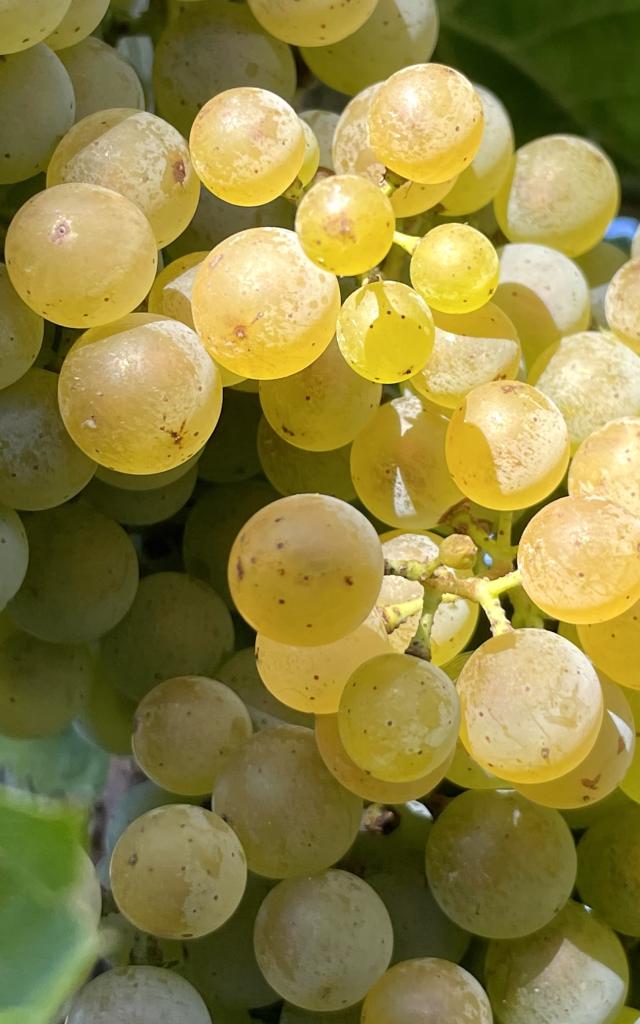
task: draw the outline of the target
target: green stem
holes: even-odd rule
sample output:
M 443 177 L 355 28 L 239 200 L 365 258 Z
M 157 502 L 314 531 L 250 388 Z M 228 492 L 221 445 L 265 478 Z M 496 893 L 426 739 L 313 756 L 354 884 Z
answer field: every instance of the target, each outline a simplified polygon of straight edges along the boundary
M 420 597 L 404 602 L 386 606 L 382 610 L 382 618 L 387 633 L 390 634 L 403 623 L 418 613 L 422 611 L 423 605 L 423 599 Z
M 412 256 L 421 239 L 415 236 L 403 233 L 395 230 L 393 238 L 394 243 L 403 249 Z
M 417 630 L 408 647 L 406 653 L 426 661 L 431 661 L 431 634 L 436 611 L 442 599 L 443 595 L 425 587 L 422 605 L 422 613 Z
M 436 558 L 429 562 L 422 562 L 413 560 L 389 559 L 385 559 L 384 568 L 384 575 L 390 575 L 401 576 L 408 580 L 424 583 L 433 573 L 439 563 L 439 558 Z
M 530 599 L 521 586 L 515 588 L 510 594 L 510 601 L 513 608 L 512 622 L 515 628 L 545 628 L 545 618 L 543 613 Z

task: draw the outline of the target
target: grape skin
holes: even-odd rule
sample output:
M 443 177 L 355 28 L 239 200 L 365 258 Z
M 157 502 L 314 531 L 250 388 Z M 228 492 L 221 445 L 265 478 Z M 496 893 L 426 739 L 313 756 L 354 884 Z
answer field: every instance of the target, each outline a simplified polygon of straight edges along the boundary
M 584 439 L 574 456 L 569 470 L 568 485 L 569 495 L 575 497 L 599 497 L 613 502 L 636 516 L 640 515 L 640 418 L 627 417 L 608 422 Z
M 15 290 L 10 281 L 6 266 L 0 262 L 0 345 L 2 353 L 2 364 L 0 368 L 0 389 L 12 384 L 26 373 L 36 359 L 41 348 L 44 332 L 44 321 L 25 304 Z
M 339 11 L 331 0 L 307 0 L 303 8 L 294 0 L 248 0 L 249 6 L 253 14 L 267 32 L 279 39 L 297 46 L 309 46 L 326 45 L 339 41 L 359 29 L 375 9 L 378 0 L 351 0 L 347 3 L 341 3 Z
M 32 48 L 52 32 L 65 16 L 72 0 L 6 0 L 0 13 L 0 51 L 3 55 L 17 52 Z
M 289 496 L 305 493 L 322 493 L 350 503 L 356 495 L 350 473 L 350 445 L 328 451 L 308 451 L 290 444 L 272 429 L 264 416 L 258 425 L 257 440 L 257 450 L 261 468 L 268 481 L 279 494 Z
M 409 1020 L 418 1024 L 439 1024 L 443 1020 L 464 1021 L 470 1024 L 492 1024 L 493 1018 L 489 1001 L 481 986 L 472 975 L 456 964 L 438 958 L 423 958 L 401 962 L 392 967 L 368 993 L 364 1003 L 361 1018 L 362 1024 L 404 1024 Z
M 456 314 L 470 312 L 483 306 L 492 296 L 498 286 L 499 268 L 498 255 L 487 237 L 468 224 L 443 224 L 431 229 L 418 243 L 412 255 L 410 267 L 411 283 L 431 308 L 443 313 Z
M 100 110 L 119 107 L 143 110 L 145 106 L 144 90 L 133 66 L 115 49 L 94 36 L 87 36 L 84 40 L 59 52 L 58 56 L 64 65 L 72 82 L 76 98 L 76 121 Z

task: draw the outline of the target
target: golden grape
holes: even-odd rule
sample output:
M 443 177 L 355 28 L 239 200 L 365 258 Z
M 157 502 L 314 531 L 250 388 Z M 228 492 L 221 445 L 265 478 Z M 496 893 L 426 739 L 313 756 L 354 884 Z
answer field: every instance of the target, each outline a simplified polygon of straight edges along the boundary
M 455 314 L 470 312 L 486 304 L 497 288 L 499 275 L 498 256 L 491 242 L 479 231 L 467 224 L 447 223 L 431 229 L 418 243 L 412 255 L 410 267 L 411 283 L 432 308 L 444 313 Z
M 513 128 L 509 115 L 499 98 L 483 86 L 475 86 L 482 105 L 484 124 L 481 143 L 470 165 L 463 170 L 454 186 L 442 199 L 443 212 L 450 216 L 460 216 L 483 208 L 493 199 L 508 174 L 514 151 L 514 139 Z
M 640 643 L 640 600 L 620 614 L 603 622 L 579 625 L 577 629 L 579 640 L 586 654 L 591 658 L 595 665 L 614 681 L 633 690 L 640 690 L 640 667 L 635 655 Z
M 606 291 L 604 305 L 607 324 L 616 335 L 633 347 L 635 351 L 640 351 L 640 301 L 637 296 L 640 282 L 640 258 L 625 263 L 613 276 Z
M 493 1017 L 488 998 L 478 981 L 467 971 L 449 960 L 433 958 L 415 958 L 395 964 L 368 992 L 362 1010 L 361 1024 L 405 1024 L 409 1020 L 414 1024 L 440 1024 L 444 1021 L 461 1022 L 468 1024 L 492 1024 Z
M 577 497 L 600 497 L 620 506 L 635 515 L 640 517 L 640 418 L 628 417 L 607 422 L 583 440 L 571 463 L 568 480 L 569 495 Z
M 249 8 L 265 30 L 275 37 L 297 46 L 315 46 L 332 44 L 350 35 L 363 25 L 375 9 L 378 0 L 349 0 L 337 9 L 333 0 L 306 0 L 302 6 L 295 0 L 248 0 Z

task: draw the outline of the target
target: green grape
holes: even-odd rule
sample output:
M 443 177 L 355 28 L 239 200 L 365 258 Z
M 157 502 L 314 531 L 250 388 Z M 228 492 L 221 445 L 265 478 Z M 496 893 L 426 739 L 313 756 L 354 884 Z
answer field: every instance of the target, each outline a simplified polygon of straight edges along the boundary
M 313 264 L 304 253 L 294 232 L 276 228 L 257 228 L 235 234 L 217 246 L 201 266 L 194 283 L 192 305 L 196 328 L 209 353 L 226 368 L 240 375 L 261 380 L 287 376 L 304 368 L 324 351 L 332 339 L 340 306 L 340 296 L 337 278 Z
M 125 1021 L 129 1024 L 174 1024 L 177 1020 L 184 1024 L 211 1024 L 211 1019 L 202 998 L 191 984 L 173 971 L 153 966 L 127 966 L 109 970 L 95 977 L 77 992 L 69 1008 L 66 1024 L 118 1024 Z
M 580 898 L 592 908 L 606 924 L 617 931 L 629 936 L 640 937 L 640 886 L 637 867 L 640 856 L 640 807 L 635 803 L 627 808 L 614 810 L 589 827 L 578 843 L 578 868 L 577 887 Z
M 481 143 L 471 163 L 460 175 L 453 187 L 442 200 L 445 215 L 461 216 L 479 210 L 489 204 L 502 185 L 509 171 L 514 149 L 513 127 L 508 113 L 499 98 L 486 88 L 475 86 L 481 102 L 484 116 L 484 125 Z
M 266 419 L 262 418 L 259 424 L 257 438 L 257 448 L 262 470 L 269 482 L 278 493 L 287 496 L 303 493 L 323 493 L 345 501 L 352 501 L 356 496 L 350 472 L 350 445 L 328 451 L 308 451 L 289 444 L 271 428 Z
M 238 696 L 227 686 L 212 679 L 196 676 L 181 676 L 158 684 L 139 703 L 135 716 L 132 743 L 134 757 L 147 776 L 167 791 L 192 796 L 210 793 L 216 778 L 229 757 L 252 734 L 252 725 L 247 709 Z
M 64 326 L 84 328 L 110 323 L 132 311 L 147 294 L 153 282 L 157 264 L 157 249 L 151 226 L 142 212 L 128 199 L 112 190 L 85 183 L 74 183 L 56 186 L 38 194 L 24 205 L 14 218 L 8 230 L 5 246 L 6 263 L 13 285 L 29 307 L 47 319 Z
M 0 435 L 3 440 L 0 449 L 0 501 L 12 508 L 28 510 L 40 510 L 59 505 L 79 492 L 93 476 L 96 466 L 73 442 L 66 431 L 58 409 L 57 392 L 57 374 L 41 369 L 31 369 L 19 380 L 0 392 Z
M 268 638 L 282 643 L 311 646 L 333 642 L 345 636 L 362 623 L 374 605 L 382 576 L 383 561 L 379 541 L 374 529 L 360 512 L 341 500 L 322 494 L 296 494 L 271 503 L 258 511 L 242 528 L 232 547 L 229 558 L 229 583 L 232 597 L 243 618 Z
M 586 829 L 609 813 L 613 809 L 620 809 L 632 805 L 632 798 L 624 792 L 622 788 L 618 788 L 600 802 L 590 804 L 583 808 L 572 809 L 562 811 L 562 815 L 573 831 L 580 831 Z M 628 773 L 626 779 L 632 774 L 633 766 Z
M 360 1024 L 360 1004 L 336 1011 L 324 1012 L 317 1012 L 303 1009 L 285 1002 L 282 1008 L 278 1024 Z
M 446 772 L 446 778 L 451 782 L 464 789 L 475 790 L 493 790 L 505 788 L 505 784 L 502 780 L 487 772 L 478 764 L 474 760 L 466 750 L 463 744 L 458 740 L 453 758 Z M 449 666 L 445 666 L 445 670 L 449 673 Z
M 574 457 L 569 471 L 568 486 L 570 495 L 576 497 L 599 497 L 613 502 L 635 515 L 640 515 L 640 489 L 637 483 L 640 476 L 640 417 L 627 417 L 607 422 L 583 440 Z
M 117 322 L 108 337 L 98 337 L 91 331 L 84 333 L 72 346 L 60 371 L 59 390 L 60 410 L 67 430 L 79 447 L 102 465 L 123 473 L 155 474 L 182 464 L 199 451 L 216 426 L 221 411 L 222 391 L 220 376 L 194 331 L 179 322 L 167 319 L 123 329 Z
M 640 415 L 640 356 L 613 335 L 594 331 L 584 331 L 563 338 L 545 350 L 537 359 L 530 371 L 529 381 L 550 397 L 557 405 L 567 422 L 573 450 L 594 431 L 615 418 Z
M 303 132 L 305 143 L 305 149 L 302 163 L 298 171 L 297 177 L 304 187 L 309 185 L 315 176 L 318 170 L 320 161 L 320 149 L 318 141 L 310 125 L 301 117 L 299 119 Z
M 478 386 L 469 393 L 451 417 L 446 436 L 446 460 L 453 479 L 462 492 L 472 500 L 488 508 L 515 510 L 535 504 L 549 495 L 562 481 L 569 462 L 570 452 L 568 428 L 559 409 L 545 393 L 523 382 L 495 380 Z
M 615 167 L 603 151 L 588 139 L 566 134 L 556 134 L 535 139 L 518 149 L 509 173 L 494 200 L 495 214 L 502 231 L 510 242 L 533 242 L 551 246 L 570 256 L 577 256 L 588 251 L 601 240 L 610 221 L 617 214 L 620 198 L 620 185 Z
M 608 284 L 614 275 L 627 261 L 625 252 L 616 244 L 606 241 L 602 241 L 576 260 L 588 281 L 589 286 L 592 290 Z
M 256 18 L 265 30 L 276 38 L 297 46 L 315 46 L 332 44 L 343 39 L 360 28 L 374 11 L 378 0 L 351 0 L 337 11 L 332 0 L 308 0 L 301 8 L 296 0 L 248 0 L 249 7 Z
M 132 604 L 138 585 L 138 561 L 133 543 L 123 529 L 105 516 L 82 502 L 32 514 L 25 523 L 29 547 L 29 564 L 23 584 L 9 606 L 9 614 L 20 628 L 41 639 L 56 643 L 79 644 L 99 639 L 121 620 Z
M 41 348 L 44 331 L 44 321 L 24 303 L 11 284 L 6 267 L 0 262 L 0 350 L 2 354 L 2 363 L 0 367 L 0 389 L 12 384 L 25 374 L 35 361 Z
M 328 771 L 321 759 L 311 730 L 289 725 L 279 725 L 263 729 L 257 733 L 227 762 L 214 787 L 213 805 L 237 833 L 244 850 L 250 870 L 270 878 L 282 878 L 317 873 L 334 864 L 351 847 L 359 828 L 362 806 L 361 800 L 341 786 Z
M 461 706 L 460 736 L 468 752 L 482 768 L 514 783 L 548 782 L 566 774 L 583 761 L 596 742 L 603 718 L 603 696 L 598 676 L 586 656 L 575 646 L 556 633 L 533 627 L 491 637 L 472 653 L 458 677 L 457 688 Z
M 285 724 L 312 727 L 314 722 L 311 716 L 295 710 L 281 703 L 267 690 L 258 672 L 254 648 L 251 646 L 238 651 L 216 671 L 216 677 L 230 687 L 242 699 L 248 710 L 255 731 L 271 726 Z
M 439 22 L 436 0 L 378 0 L 374 10 L 362 26 L 344 39 L 329 46 L 312 45 L 302 49 L 303 60 L 320 80 L 340 92 L 353 95 L 371 84 L 385 79 L 406 66 L 429 60 L 437 41 Z
M 334 170 L 331 150 L 335 129 L 339 119 L 339 115 L 333 111 L 321 109 L 303 110 L 299 116 L 312 130 L 319 146 L 319 165 L 328 170 Z
M 565 336 L 588 329 L 590 321 L 590 300 L 587 282 L 582 271 L 568 256 L 546 245 L 521 243 L 504 245 L 499 251 L 499 284 L 492 300 L 510 317 L 516 327 L 527 365 L 531 365 L 541 352 Z
M 228 389 L 224 394 L 223 409 L 214 433 L 204 448 L 198 467 L 199 476 L 208 483 L 229 484 L 249 479 L 260 472 L 260 462 L 257 448 L 256 435 L 260 418 L 260 405 L 256 396 Z
M 435 313 L 435 332 L 433 348 L 427 362 L 411 381 L 412 386 L 426 399 L 448 409 L 457 409 L 471 389 L 494 380 L 514 379 L 518 374 L 522 356 L 516 327 L 494 302 L 489 302 L 474 312 L 456 314 Z
M 247 869 L 244 853 L 236 834 L 222 818 L 208 810 L 186 804 L 174 804 L 148 811 L 129 825 L 117 841 L 110 861 L 110 878 L 113 897 L 120 911 L 137 927 L 154 935 L 172 939 L 196 938 L 207 934 L 224 924 L 239 904 L 246 885 Z
M 73 85 L 76 99 L 76 121 L 103 109 L 126 108 L 145 109 L 144 90 L 135 70 L 119 51 L 93 36 L 88 36 L 80 42 L 64 49 L 58 55 L 65 67 Z
M 445 459 L 445 437 L 448 420 L 432 407 L 426 407 L 413 395 L 406 394 L 379 407 L 372 421 L 354 440 L 351 452 L 351 469 L 354 486 L 361 501 L 370 512 L 382 521 L 405 531 L 433 527 L 447 510 L 462 499 L 462 494 L 451 478 Z
M 335 339 L 312 364 L 297 373 L 281 379 L 261 382 L 259 387 L 260 401 L 263 412 L 273 430 L 290 445 L 310 451 L 327 451 L 346 446 L 369 423 L 380 403 L 382 392 L 381 384 L 366 380 L 352 370 L 343 357 Z
M 146 526 L 160 522 L 172 517 L 189 501 L 196 485 L 198 473 L 198 465 L 187 465 L 187 472 L 163 485 L 154 487 L 148 490 L 115 487 L 96 477 L 92 480 L 83 493 L 83 498 L 99 511 L 121 523 L 130 526 Z M 135 477 L 141 483 L 148 479 L 144 475 Z
M 363 177 L 355 175 L 333 175 L 319 181 L 304 196 L 298 207 L 295 224 L 297 234 L 306 255 L 318 265 L 341 276 L 361 274 L 382 261 L 387 255 L 392 244 L 395 227 L 395 216 L 390 200 L 377 186 Z
M 50 157 L 58 142 L 73 124 L 75 113 L 75 98 L 72 82 L 63 64 L 50 48 L 40 43 L 28 49 L 4 56 L 0 64 L 0 149 L 3 158 L 0 164 L 0 185 L 23 181 L 45 170 Z M 0 29 L 0 49 L 4 49 L 4 34 Z
M 253 206 L 272 201 L 281 195 L 293 181 L 302 165 L 305 151 L 305 138 L 301 123 L 291 106 L 278 95 L 267 90 L 249 87 L 240 87 L 219 93 L 207 102 L 197 115 L 190 132 L 190 149 L 195 170 L 206 188 L 219 198 L 240 206 Z
M 546 1024 L 551 1021 L 566 1024 L 603 1024 L 614 1019 L 624 1001 L 628 986 L 629 970 L 626 956 L 618 937 L 585 907 L 578 903 L 569 902 L 552 922 L 536 933 L 511 942 L 490 942 L 486 954 L 485 971 L 487 990 L 499 1024 Z
M 171 794 L 161 789 L 148 780 L 137 782 L 120 794 L 109 811 L 105 832 L 105 854 L 108 861 L 119 838 L 125 831 L 130 824 L 150 810 L 168 805 L 190 803 L 189 799 Z
M 482 139 L 484 118 L 480 98 L 470 82 L 458 71 L 437 63 L 419 63 L 396 72 L 376 91 L 371 104 L 368 120 L 372 148 L 380 160 L 393 171 L 413 181 L 434 184 L 450 179 L 464 170 L 476 154 Z
M 640 1021 L 640 1011 L 630 1007 L 623 1007 L 615 1018 L 612 1024 L 638 1024 Z
M 381 619 L 371 614 L 363 623 L 350 633 L 333 643 L 310 647 L 296 646 L 279 643 L 259 634 L 256 639 L 256 661 L 261 679 L 269 691 L 283 703 L 298 710 L 319 715 L 337 712 L 342 692 L 353 671 L 370 658 L 388 652 L 389 641 Z
M 638 284 L 640 277 L 640 258 L 625 263 L 613 276 L 606 291 L 604 305 L 607 324 L 616 335 L 631 346 L 636 352 L 640 352 L 640 303 L 637 296 Z
M 106 677 L 98 661 L 95 665 L 90 687 L 74 725 L 75 730 L 82 737 L 110 754 L 125 756 L 131 756 L 131 736 L 133 729 L 133 717 L 138 703 L 131 700 L 114 687 Z
M 577 627 L 579 641 L 588 656 L 600 670 L 616 682 L 633 690 L 640 690 L 640 673 L 635 655 L 640 639 L 640 600 L 619 615 L 605 621 L 591 624 L 582 624 Z
M 12 632 L 0 642 L 0 734 L 18 739 L 32 739 L 54 735 L 64 729 L 80 710 L 91 682 L 92 666 L 88 649 L 77 646 L 49 644 L 21 632 Z
M 391 782 L 407 782 L 420 778 L 443 763 L 455 746 L 460 718 L 460 710 L 455 688 L 446 674 L 436 666 L 404 654 L 390 653 L 376 656 L 360 665 L 351 675 L 340 697 L 338 720 L 340 737 L 346 752 L 358 766 L 381 780 Z
M 467 1024 L 492 1024 L 493 1018 L 489 1001 L 485 992 L 473 976 L 461 967 L 446 960 L 434 958 L 422 958 L 401 962 L 392 967 L 369 992 L 364 1002 L 361 1020 L 362 1024 L 403 1024 L 410 1020 L 415 1024 L 438 1024 L 442 1021 L 463 1021 Z
M 605 622 L 622 614 L 640 599 L 640 520 L 618 506 L 599 498 L 568 497 L 556 500 L 539 510 L 525 528 L 518 550 L 518 563 L 524 587 L 530 599 L 551 617 L 579 625 Z
M 295 1004 L 307 1009 L 327 1011 L 340 1009 L 359 1002 L 382 975 L 390 962 L 393 944 L 392 924 L 384 904 L 375 891 L 362 879 L 346 871 L 332 870 L 307 878 L 293 878 L 281 882 L 268 893 L 257 914 L 254 936 L 256 958 L 264 975 L 276 992 Z
M 103 483 L 120 490 L 139 492 L 144 492 L 165 487 L 183 478 L 199 465 L 200 453 L 198 452 L 190 459 L 183 463 L 168 470 L 164 470 L 156 474 L 136 474 L 122 473 L 99 466 L 96 472 L 95 478 Z
M 350 367 L 366 379 L 380 383 L 394 383 L 407 380 L 416 374 L 424 365 L 431 353 L 434 341 L 434 325 L 430 310 L 421 296 L 405 284 L 394 281 L 367 282 L 348 296 L 339 312 L 336 334 L 341 353 Z
M 4 609 L 7 604 L 14 596 L 23 584 L 29 561 L 29 544 L 27 534 L 20 518 L 13 509 L 0 505 L 0 610 Z
M 106 676 L 127 696 L 139 700 L 161 680 L 183 675 L 198 675 L 213 676 L 217 667 L 233 648 L 234 630 L 228 610 L 216 593 L 204 582 L 179 572 L 161 572 L 145 577 L 141 582 L 133 604 L 125 617 L 101 642 L 101 659 Z
M 97 27 L 109 8 L 109 0 L 71 0 L 70 6 L 51 34 L 47 36 L 46 42 L 53 50 L 62 50 L 79 42 L 91 34 Z
M 411 258 L 410 271 L 412 285 L 432 308 L 444 313 L 457 314 L 473 311 L 484 305 L 497 289 L 499 274 L 498 256 L 491 242 L 479 231 L 467 224 L 449 223 L 432 228 L 418 243 Z
M 211 97 L 234 87 L 255 86 L 273 91 L 288 100 L 292 100 L 296 86 L 296 72 L 293 54 L 288 46 L 264 32 L 246 5 L 226 0 L 208 0 L 180 8 L 160 34 L 154 54 L 153 89 L 159 112 L 187 136 L 197 113 Z
M 66 134 L 54 152 L 47 170 L 47 187 L 68 183 L 87 183 L 111 189 L 131 200 L 146 216 L 154 233 L 158 248 L 164 247 L 181 234 L 193 217 L 199 200 L 200 184 L 192 164 L 187 143 L 171 124 L 152 114 L 140 110 L 118 108 L 94 113 L 75 124 Z
M 0 12 L 0 53 L 9 54 L 31 48 L 51 33 L 65 16 L 71 0 L 3 0 Z

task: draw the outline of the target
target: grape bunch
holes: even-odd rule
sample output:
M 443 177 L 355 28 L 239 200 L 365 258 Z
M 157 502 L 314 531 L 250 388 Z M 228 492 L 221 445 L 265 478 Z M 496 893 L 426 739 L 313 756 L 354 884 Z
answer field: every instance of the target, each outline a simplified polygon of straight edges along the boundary
M 621 189 L 615 165 L 594 140 L 549 133 L 517 148 L 509 112 L 497 94 L 437 58 L 438 9 L 430 0 L 0 0 L 0 879 L 0 935 L 17 936 L 3 954 L 0 1018 L 10 1024 L 463 1024 L 634 1024 L 640 983 L 640 447 L 640 238 L 610 241 Z M 17 829 L 17 799 L 39 823 L 33 834 Z M 76 822 L 68 834 L 54 823 L 66 813 Z

